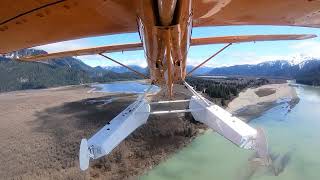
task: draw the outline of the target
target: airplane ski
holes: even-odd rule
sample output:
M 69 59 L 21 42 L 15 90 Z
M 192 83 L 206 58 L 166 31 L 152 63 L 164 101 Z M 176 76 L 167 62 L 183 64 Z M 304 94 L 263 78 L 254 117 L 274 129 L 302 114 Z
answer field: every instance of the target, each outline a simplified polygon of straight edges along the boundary
M 123 111 L 113 119 L 106 125 L 88 140 L 82 139 L 80 147 L 79 157 L 80 167 L 81 170 L 86 170 L 89 166 L 90 158 L 97 159 L 103 156 L 108 154 L 122 141 L 135 130 L 142 125 L 146 123 L 150 113 L 150 106 L 145 98 L 146 93 L 152 88 L 150 88 L 142 95 L 140 95 L 136 101 L 130 105 Z

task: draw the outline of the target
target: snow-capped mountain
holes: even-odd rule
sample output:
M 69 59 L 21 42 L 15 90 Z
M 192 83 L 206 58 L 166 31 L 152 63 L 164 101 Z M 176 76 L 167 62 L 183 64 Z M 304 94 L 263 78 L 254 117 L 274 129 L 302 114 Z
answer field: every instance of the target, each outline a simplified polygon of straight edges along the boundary
M 131 72 L 131 71 L 124 67 L 120 66 L 103 66 L 105 67 L 101 67 L 104 68 L 106 70 L 107 70 L 118 73 L 122 73 Z M 130 65 L 128 66 L 135 70 L 142 73 L 146 73 L 147 71 L 147 69 L 136 65 Z
M 207 74 L 211 75 L 218 75 L 244 76 L 271 77 L 291 79 L 297 79 L 297 82 L 314 85 L 320 84 L 320 60 L 312 57 L 300 56 L 298 60 L 297 56 L 296 59 L 289 60 L 268 61 L 254 65 L 239 65 L 226 67 L 214 68 Z
M 105 68 L 103 69 L 111 71 L 113 72 L 120 73 L 130 72 L 131 71 L 126 68 L 121 66 L 105 66 L 101 68 Z M 204 66 L 199 68 L 192 74 L 196 75 L 200 75 L 208 73 L 211 69 L 212 71 L 212 67 L 208 67 Z M 144 68 L 136 65 L 129 65 L 129 67 L 133 68 L 133 69 L 138 71 L 139 72 L 146 73 L 148 69 L 146 68 L 148 67 Z M 194 67 L 195 66 L 187 65 L 187 72 L 191 71 Z
M 290 59 L 286 60 L 292 65 L 296 65 L 312 59 L 313 59 L 315 58 L 302 54 L 297 54 L 299 55 L 295 55 L 291 57 L 288 58 Z
M 268 61 L 253 65 L 250 64 L 229 66 L 230 67 L 220 67 L 216 68 L 210 67 L 202 67 L 195 71 L 192 75 L 212 75 L 235 76 L 247 76 L 268 77 L 279 78 L 292 79 L 296 79 L 301 82 L 305 84 L 315 84 L 320 83 L 320 78 L 319 81 L 315 78 L 320 76 L 320 60 L 312 57 L 305 56 L 299 55 L 301 56 L 295 56 L 295 58 L 288 60 L 284 60 Z M 112 71 L 112 72 L 121 73 L 129 72 L 129 70 L 124 67 L 118 66 L 106 66 L 108 67 L 103 67 L 104 69 Z M 147 68 L 143 68 L 139 66 L 129 66 L 132 68 L 140 72 L 145 73 L 147 70 Z M 187 66 L 187 72 L 194 68 L 192 66 Z
M 24 56 L 38 55 L 43 54 L 47 54 L 47 52 L 42 50 L 34 49 L 23 49 L 21 50 L 5 54 L 4 55 L 5 58 L 13 59 L 14 58 L 18 58 Z

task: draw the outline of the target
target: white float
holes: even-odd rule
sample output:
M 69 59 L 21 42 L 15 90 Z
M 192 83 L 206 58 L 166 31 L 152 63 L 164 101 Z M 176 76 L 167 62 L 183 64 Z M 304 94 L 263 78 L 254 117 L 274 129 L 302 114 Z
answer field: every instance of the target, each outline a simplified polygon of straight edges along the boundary
M 230 113 L 218 106 L 214 104 L 208 105 L 200 98 L 196 96 L 192 96 L 190 103 L 189 102 L 189 107 L 194 118 L 196 120 L 205 124 L 235 144 L 242 148 L 247 149 L 253 149 L 255 144 L 255 140 L 257 136 L 257 130 L 251 127 Z M 195 109 L 195 111 L 191 110 Z
M 136 101 L 130 105 L 123 111 L 113 119 L 106 125 L 89 139 L 88 140 L 82 139 L 80 147 L 80 152 L 79 156 L 80 166 L 81 170 L 86 170 L 89 165 L 89 158 L 95 159 L 99 158 L 110 153 L 116 146 L 135 130 L 142 125 L 146 123 L 150 113 L 150 106 L 144 96 L 140 96 L 137 101 Z

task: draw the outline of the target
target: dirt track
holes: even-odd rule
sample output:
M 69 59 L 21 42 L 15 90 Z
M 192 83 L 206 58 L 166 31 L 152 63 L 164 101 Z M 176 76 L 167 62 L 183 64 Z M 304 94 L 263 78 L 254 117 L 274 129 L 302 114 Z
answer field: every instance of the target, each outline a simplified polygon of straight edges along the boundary
M 91 169 L 85 172 L 80 172 L 78 164 L 78 153 L 80 140 L 84 137 L 88 138 L 120 112 L 136 98 L 132 95 L 113 95 L 113 96 L 100 93 L 87 93 L 88 88 L 80 87 L 69 87 L 44 90 L 20 91 L 0 94 L 0 179 L 121 179 L 134 178 L 151 168 L 170 155 L 182 147 L 194 137 L 197 133 L 197 128 L 201 126 L 190 123 L 190 116 L 168 115 L 164 117 L 150 116 L 148 123 L 140 128 L 131 135 L 122 143 L 107 157 L 91 163 Z M 111 103 L 105 105 L 101 102 L 95 102 L 91 100 L 108 99 L 116 96 L 127 97 L 118 99 Z M 179 98 L 184 98 L 182 94 Z

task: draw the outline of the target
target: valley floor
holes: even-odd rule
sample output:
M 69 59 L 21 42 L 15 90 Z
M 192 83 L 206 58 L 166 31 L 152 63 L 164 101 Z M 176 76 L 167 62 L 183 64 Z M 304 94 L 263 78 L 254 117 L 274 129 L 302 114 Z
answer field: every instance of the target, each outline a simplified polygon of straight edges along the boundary
M 89 93 L 91 88 L 83 86 L 70 86 L 66 87 L 37 90 L 19 91 L 0 94 L 0 179 L 135 179 L 173 154 L 186 145 L 206 127 L 200 124 L 189 123 L 193 120 L 190 114 L 185 114 L 158 116 L 150 116 L 147 124 L 139 128 L 123 142 L 108 156 L 92 162 L 90 168 L 85 172 L 79 171 L 78 152 L 81 138 L 88 138 L 135 100 L 136 95 L 123 94 Z M 248 107 L 257 107 L 245 114 L 257 114 L 258 106 L 264 103 L 271 103 L 285 97 L 295 99 L 296 95 L 294 89 L 286 84 L 274 84 L 260 87 L 260 97 L 254 94 L 257 89 L 249 89 L 242 93 L 229 104 L 229 110 L 235 112 Z M 186 99 L 191 95 L 184 92 L 186 88 L 180 87 L 174 95 L 179 99 Z M 175 109 L 180 109 L 188 105 L 182 104 L 169 107 Z M 159 94 L 151 99 L 155 100 L 161 99 L 163 95 Z M 169 108 L 159 106 L 154 109 Z
M 19 91 L 0 94 L 0 179 L 124 179 L 137 177 L 186 145 L 198 134 L 198 129 L 203 125 L 190 123 L 190 116 L 178 115 L 154 116 L 150 116 L 148 123 L 138 129 L 123 142 L 107 157 L 92 162 L 90 169 L 82 173 L 79 168 L 78 155 L 79 146 L 81 138 L 88 138 L 136 99 L 135 95 L 96 93 L 87 93 L 91 88 L 75 86 L 66 87 L 37 90 Z M 184 98 L 185 94 L 179 94 L 178 98 Z

